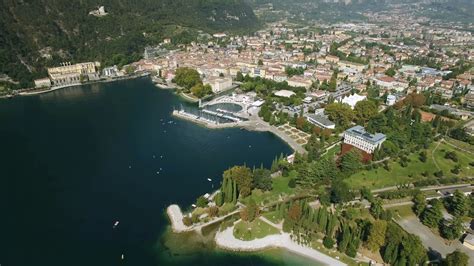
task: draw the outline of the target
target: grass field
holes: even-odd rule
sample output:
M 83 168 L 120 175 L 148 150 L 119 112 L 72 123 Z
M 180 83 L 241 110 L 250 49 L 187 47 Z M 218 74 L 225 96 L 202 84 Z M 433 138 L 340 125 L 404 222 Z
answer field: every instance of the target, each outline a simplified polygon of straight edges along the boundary
M 335 155 L 340 153 L 341 151 L 341 146 L 339 145 L 337 145 L 335 146 L 327 151 L 328 152 L 323 155 L 323 157 L 335 158 L 334 157 Z
M 364 170 L 357 173 L 345 180 L 352 189 L 359 189 L 365 186 L 371 189 L 397 185 L 397 184 L 413 182 L 424 178 L 421 173 L 427 172 L 431 175 L 426 178 L 434 178 L 433 173 L 442 169 L 445 177 L 457 176 L 462 177 L 474 175 L 474 167 L 469 166 L 469 163 L 474 161 L 474 156 L 468 153 L 459 151 L 445 143 L 436 144 L 435 142 L 427 151 L 427 162 L 420 162 L 418 153 L 412 154 L 408 157 L 410 160 L 407 167 L 403 167 L 397 162 L 390 161 L 390 172 L 381 167 L 370 170 Z M 444 158 L 447 151 L 455 151 L 460 161 L 456 162 Z M 457 175 L 451 173 L 451 169 L 457 164 L 461 164 L 461 173 Z
M 261 216 L 263 216 L 272 222 L 276 224 L 280 223 L 281 221 L 282 220 L 278 218 L 278 216 L 277 211 L 273 211 L 265 213 Z
M 255 219 L 255 220 L 249 223 L 244 221 L 240 221 L 235 225 L 233 233 L 236 238 L 241 240 L 248 241 L 265 237 L 266 236 L 279 233 L 278 229 L 264 222 L 259 219 Z
M 394 212 L 394 218 L 396 219 L 403 218 L 411 216 L 415 216 L 415 215 L 412 209 L 412 205 L 403 205 L 405 206 L 400 206 L 388 208 L 386 209 Z

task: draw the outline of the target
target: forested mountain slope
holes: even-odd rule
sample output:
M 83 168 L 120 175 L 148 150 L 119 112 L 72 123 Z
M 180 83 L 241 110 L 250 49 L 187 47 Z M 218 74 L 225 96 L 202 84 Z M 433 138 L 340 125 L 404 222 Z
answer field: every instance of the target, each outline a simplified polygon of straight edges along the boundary
M 79 62 L 85 60 L 96 60 L 108 63 L 127 62 L 138 58 L 146 44 L 157 43 L 165 37 L 175 37 L 185 41 L 192 30 L 201 29 L 208 32 L 225 31 L 252 31 L 259 25 L 251 8 L 242 0 L 82 0 L 1 0 L 0 5 L 0 74 L 6 74 L 15 80 L 25 83 L 45 74 L 44 66 L 57 64 L 63 61 Z M 108 15 L 101 17 L 89 15 L 90 11 L 95 9 L 99 6 L 105 6 Z

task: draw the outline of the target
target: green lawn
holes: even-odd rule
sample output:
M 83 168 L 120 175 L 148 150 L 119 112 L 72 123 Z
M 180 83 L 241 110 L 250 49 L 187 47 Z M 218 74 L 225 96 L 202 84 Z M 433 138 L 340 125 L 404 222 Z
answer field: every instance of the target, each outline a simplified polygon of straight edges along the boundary
M 448 137 L 444 139 L 446 140 L 446 141 L 460 148 L 461 149 L 468 151 L 472 153 L 474 153 L 474 145 L 454 139 Z M 464 152 L 465 151 L 459 150 L 460 152 Z
M 341 146 L 339 145 L 337 145 L 333 147 L 327 151 L 328 152 L 323 155 L 323 157 L 326 157 L 333 158 L 337 155 L 335 154 L 339 154 L 341 150 Z
M 292 194 L 294 190 L 292 188 L 288 187 L 288 182 L 289 184 L 290 179 L 296 177 L 296 171 L 292 171 L 291 173 L 290 171 L 289 177 L 284 177 L 282 176 L 273 178 L 272 181 L 273 181 L 272 188 L 272 192 L 276 194 L 288 194 L 286 195 Z
M 395 219 L 407 217 L 415 215 L 412 209 L 412 205 L 403 205 L 405 206 L 400 206 L 389 208 L 386 209 L 394 212 L 394 217 Z
M 409 156 L 410 161 L 407 167 L 403 167 L 397 162 L 390 162 L 390 171 L 386 171 L 383 167 L 379 167 L 378 169 L 364 170 L 357 173 L 345 180 L 351 188 L 359 189 L 365 186 L 371 189 L 397 185 L 397 184 L 413 182 L 424 178 L 421 173 L 428 172 L 431 176 L 427 178 L 434 178 L 433 173 L 439 170 L 438 168 L 443 171 L 445 177 L 457 176 L 462 177 L 474 175 L 474 167 L 470 167 L 469 163 L 474 161 L 474 156 L 467 153 L 454 150 L 456 149 L 442 142 L 436 150 L 435 149 L 437 143 L 434 143 L 427 152 L 427 161 L 423 163 L 418 159 L 419 155 L 416 153 Z M 446 151 L 456 151 L 459 161 L 458 163 L 452 161 L 444 158 Z M 450 172 L 459 162 L 462 170 L 459 175 L 455 175 Z M 433 150 L 435 150 L 433 157 Z
M 255 239 L 259 239 L 269 235 L 278 234 L 279 230 L 268 224 L 264 222 L 259 219 L 255 219 L 255 220 L 249 223 L 244 221 L 240 221 L 235 225 L 233 233 L 236 238 L 241 240 L 248 241 Z
M 262 215 L 263 216 L 272 222 L 276 224 L 280 223 L 281 221 L 282 220 L 278 218 L 278 212 L 276 211 L 270 211 L 272 212 L 268 212 Z

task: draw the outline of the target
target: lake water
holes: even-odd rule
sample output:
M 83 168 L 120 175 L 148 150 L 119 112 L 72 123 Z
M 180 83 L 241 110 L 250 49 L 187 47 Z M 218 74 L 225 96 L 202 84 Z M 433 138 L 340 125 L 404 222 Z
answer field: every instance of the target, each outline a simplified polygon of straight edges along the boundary
M 0 156 L 0 266 L 33 265 L 64 266 L 69 265 L 159 265 L 176 264 L 199 265 L 251 265 L 306 264 L 305 260 L 280 251 L 273 251 L 250 255 L 234 254 L 216 251 L 211 248 L 199 247 L 185 257 L 168 249 L 164 240 L 168 225 L 164 210 L 171 202 L 188 206 L 199 196 L 219 186 L 222 171 L 233 165 L 245 163 L 249 166 L 269 166 L 274 157 L 281 153 L 290 154 L 289 147 L 272 134 L 252 132 L 238 129 L 211 130 L 171 117 L 172 109 L 184 103 L 171 92 L 155 88 L 148 78 L 64 89 L 46 94 L 0 101 L 0 138 L 2 142 Z M 114 230 L 113 226 L 115 221 L 121 222 Z

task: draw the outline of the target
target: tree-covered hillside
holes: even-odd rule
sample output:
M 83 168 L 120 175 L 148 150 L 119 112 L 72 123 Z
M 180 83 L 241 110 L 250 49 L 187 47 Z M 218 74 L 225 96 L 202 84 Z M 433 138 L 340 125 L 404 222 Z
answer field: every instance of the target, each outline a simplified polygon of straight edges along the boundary
M 34 78 L 46 75 L 44 66 L 55 65 L 64 61 L 77 62 L 87 60 L 97 60 L 107 64 L 125 63 L 139 58 L 145 45 L 160 42 L 163 38 L 172 37 L 185 41 L 189 40 L 189 35 L 200 29 L 208 32 L 225 31 L 241 32 L 253 30 L 259 25 L 252 10 L 243 0 L 76 0 L 1 0 L 0 5 L 0 74 L 5 74 L 25 85 Z M 89 12 L 100 6 L 104 5 L 109 15 L 101 17 L 89 16 Z

